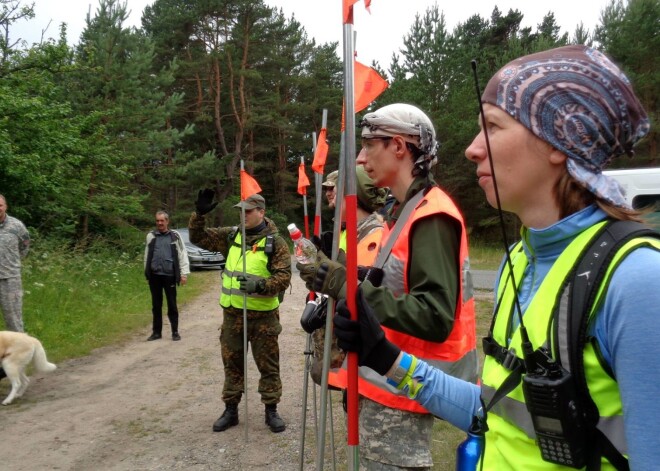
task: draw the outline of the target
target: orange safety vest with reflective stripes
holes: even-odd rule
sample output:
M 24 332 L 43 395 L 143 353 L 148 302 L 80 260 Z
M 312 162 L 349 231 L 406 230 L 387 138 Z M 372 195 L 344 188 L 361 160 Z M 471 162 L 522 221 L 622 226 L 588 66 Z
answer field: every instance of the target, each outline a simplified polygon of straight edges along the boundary
M 408 274 L 410 251 L 410 231 L 414 224 L 424 218 L 439 214 L 447 214 L 461 223 L 461 237 L 459 253 L 461 263 L 460 270 L 460 284 L 452 331 L 444 342 L 436 342 L 425 340 L 397 331 L 383 327 L 387 338 L 403 350 L 452 375 L 476 383 L 478 376 L 478 361 L 476 343 L 475 306 L 469 268 L 467 237 L 463 218 L 453 202 L 439 187 L 432 187 L 416 205 L 412 214 L 408 217 L 393 246 L 389 257 L 383 266 L 384 274 L 384 284 L 397 296 L 409 292 Z M 365 367 L 359 369 L 359 394 L 388 407 L 419 413 L 428 413 L 426 409 L 386 382 L 386 378 Z M 334 386 L 345 388 L 347 383 L 345 363 L 341 370 L 331 375 Z M 392 229 L 384 227 L 381 243 L 381 247 L 385 246 Z

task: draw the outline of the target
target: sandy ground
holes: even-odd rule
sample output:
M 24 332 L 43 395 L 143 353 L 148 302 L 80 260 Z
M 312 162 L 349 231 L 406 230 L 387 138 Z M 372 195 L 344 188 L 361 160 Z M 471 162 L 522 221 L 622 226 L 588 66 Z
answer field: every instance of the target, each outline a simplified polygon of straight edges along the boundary
M 240 424 L 222 433 L 212 433 L 212 424 L 223 411 L 221 396 L 223 377 L 218 341 L 221 312 L 217 303 L 219 284 L 192 302 L 180 306 L 180 331 L 183 341 L 173 343 L 168 335 L 159 341 L 145 342 L 150 330 L 137 332 L 123 344 L 101 349 L 86 357 L 60 363 L 55 373 L 35 374 L 25 395 L 9 406 L 0 407 L 0 469 L 7 471 L 72 470 L 294 470 L 299 468 L 306 336 L 299 323 L 305 296 L 305 286 L 294 272 L 292 292 L 288 292 L 280 311 L 283 331 L 280 337 L 281 369 L 284 393 L 278 409 L 288 428 L 280 434 L 271 433 L 264 422 L 264 409 L 257 391 L 258 374 L 250 353 L 248 381 L 248 413 L 246 422 L 245 398 L 239 408 Z M 314 395 L 310 379 L 305 447 L 304 469 L 315 469 L 314 416 Z M 335 439 L 341 444 L 342 415 L 335 409 Z M 9 384 L 5 378 L 0 384 L 0 397 L 8 393 Z M 165 318 L 164 334 L 170 329 Z M 217 276 L 217 271 L 200 276 Z M 332 455 L 329 451 L 326 455 L 328 463 Z

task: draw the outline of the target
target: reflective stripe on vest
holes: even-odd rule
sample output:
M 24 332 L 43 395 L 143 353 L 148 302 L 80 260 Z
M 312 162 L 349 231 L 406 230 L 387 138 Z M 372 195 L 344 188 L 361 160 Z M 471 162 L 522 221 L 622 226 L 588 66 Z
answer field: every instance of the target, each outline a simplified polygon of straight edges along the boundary
M 220 299 L 220 304 L 223 308 L 230 307 L 242 309 L 245 295 L 247 309 L 259 311 L 271 311 L 279 306 L 278 296 L 269 296 L 255 293 L 247 294 L 240 290 L 240 283 L 237 278 L 243 275 L 243 261 L 241 245 L 241 236 L 239 232 L 230 247 L 226 259 L 225 269 L 222 274 L 222 289 Z M 246 279 L 258 281 L 267 278 L 271 275 L 267 268 L 268 262 L 268 257 L 263 250 L 267 239 L 264 237 L 252 246 L 247 248 L 245 257 L 246 267 Z
M 605 223 L 600 223 L 582 232 L 557 259 L 541 284 L 524 314 L 524 323 L 534 351 L 542 345 L 548 348 L 557 346 L 557 351 L 551 352 L 554 358 L 569 358 L 565 325 L 568 314 L 568 290 L 565 283 L 582 252 Z M 525 404 L 521 384 L 493 406 L 488 415 L 487 445 L 484 460 L 484 469 L 567 469 L 544 461 L 536 444 L 532 420 Z M 584 365 L 587 383 L 592 397 L 599 410 L 600 417 L 597 426 L 624 456 L 627 450 L 623 426 L 622 406 L 617 384 L 600 362 L 599 357 L 592 342 L 587 341 L 584 351 Z M 512 283 L 508 282 L 509 269 L 505 266 L 501 273 L 498 292 L 499 307 L 492 334 L 496 342 L 516 352 L 522 352 L 519 325 L 511 334 L 507 331 L 514 315 L 514 296 Z M 482 397 L 487 406 L 494 394 L 511 372 L 490 356 L 486 356 L 483 371 Z M 593 306 L 598 306 L 616 266 L 631 251 L 641 246 L 652 246 L 660 250 L 660 243 L 657 239 L 640 237 L 627 242 L 617 252 L 609 266 Z M 519 244 L 512 252 L 512 262 L 515 281 L 520 281 L 529 261 Z M 601 469 L 614 469 L 603 457 Z M 557 326 L 552 325 L 555 308 L 557 309 Z M 558 337 L 551 342 L 547 333 L 554 334 Z M 566 359 L 561 366 L 570 368 Z M 590 316 L 596 312 L 593 307 Z
M 338 249 L 344 250 L 345 253 L 347 249 L 347 231 L 343 229 L 340 233 L 340 236 L 338 244 Z
M 400 220 L 404 225 L 392 247 L 391 253 L 383 266 L 385 272 L 384 283 L 396 296 L 409 292 L 407 266 L 409 255 L 409 235 L 412 226 L 417 220 L 437 214 L 447 214 L 460 222 L 462 230 L 461 237 L 460 258 L 463 262 L 461 269 L 461 281 L 453 329 L 445 342 L 440 343 L 427 341 L 383 327 L 387 338 L 403 350 L 452 375 L 475 383 L 478 376 L 478 361 L 476 348 L 475 315 L 474 299 L 469 274 L 469 264 L 466 232 L 462 216 L 451 199 L 437 187 L 433 187 L 416 205 L 410 217 L 406 221 Z M 405 393 L 386 384 L 387 379 L 362 366 L 359 370 L 359 393 L 388 407 L 420 413 L 429 413 L 421 405 L 407 397 Z M 387 238 L 391 231 L 385 226 L 381 243 L 381 249 L 387 242 Z M 337 386 L 343 387 L 341 375 L 336 375 Z

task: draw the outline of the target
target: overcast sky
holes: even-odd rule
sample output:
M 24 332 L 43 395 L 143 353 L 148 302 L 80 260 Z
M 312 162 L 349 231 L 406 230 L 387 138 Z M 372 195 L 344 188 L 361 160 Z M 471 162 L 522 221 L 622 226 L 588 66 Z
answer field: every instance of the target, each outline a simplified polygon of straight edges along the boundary
M 505 14 L 510 9 L 517 9 L 523 13 L 523 26 L 536 27 L 548 11 L 552 10 L 558 23 L 562 28 L 562 33 L 567 32 L 572 35 L 577 24 L 581 22 L 591 31 L 599 22 L 600 12 L 611 0 L 555 0 L 551 2 L 533 0 L 372 0 L 371 14 L 367 13 L 361 0 L 355 6 L 354 29 L 357 34 L 356 49 L 359 61 L 368 64 L 377 59 L 384 68 L 389 68 L 391 55 L 402 47 L 402 37 L 409 32 L 416 14 L 423 15 L 427 8 L 436 3 L 444 13 L 449 31 L 459 22 L 463 22 L 473 14 L 477 13 L 488 19 L 495 5 Z M 23 38 L 30 44 L 38 41 L 50 21 L 46 37 L 57 37 L 60 22 L 67 23 L 69 43 L 76 44 L 84 27 L 86 15 L 90 8 L 93 17 L 98 5 L 98 0 L 23 0 L 25 4 L 34 1 L 36 19 L 12 26 L 12 39 Z M 310 36 L 316 39 L 317 43 L 339 41 L 339 53 L 341 58 L 343 27 L 341 17 L 341 0 L 265 0 L 270 6 L 281 7 L 287 17 L 294 15 Z M 145 6 L 151 4 L 154 0 L 128 0 L 128 8 L 131 12 L 128 25 L 140 26 L 140 17 Z

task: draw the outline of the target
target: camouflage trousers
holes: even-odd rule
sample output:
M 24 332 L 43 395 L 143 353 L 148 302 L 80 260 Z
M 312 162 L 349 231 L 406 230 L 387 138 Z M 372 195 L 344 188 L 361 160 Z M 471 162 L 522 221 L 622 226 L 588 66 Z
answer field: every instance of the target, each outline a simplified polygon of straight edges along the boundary
M 259 317 L 249 316 L 247 324 L 247 339 L 251 347 L 253 357 L 260 374 L 258 385 L 258 391 L 264 404 L 278 404 L 282 394 L 282 384 L 280 376 L 279 353 L 278 337 L 282 330 L 277 309 Z M 221 352 L 225 377 L 222 396 L 223 401 L 227 404 L 239 404 L 244 390 L 243 316 L 229 313 L 225 308 L 220 336 Z
M 313 347 L 313 358 L 311 366 L 310 373 L 313 381 L 318 385 L 322 385 L 322 375 L 324 351 L 325 339 L 325 326 L 316 330 L 312 333 Z M 336 369 L 341 367 L 346 355 L 344 352 L 339 349 L 336 336 L 333 334 L 331 339 L 330 360 L 330 369 Z
M 420 414 L 389 408 L 364 397 L 360 397 L 359 409 L 360 470 L 373 471 L 412 470 L 431 470 L 433 463 L 430 446 L 434 417 L 429 414 Z
M 21 276 L 9 278 L 0 279 L 0 308 L 3 314 L 6 330 L 20 332 L 24 332 L 24 327 L 22 313 L 22 306 L 23 294 Z

